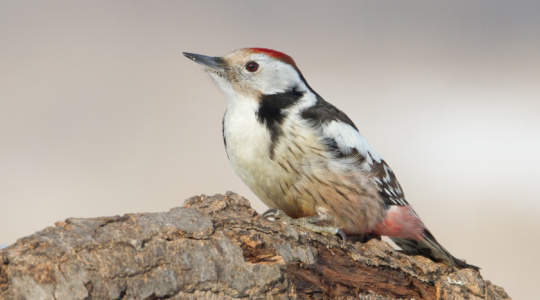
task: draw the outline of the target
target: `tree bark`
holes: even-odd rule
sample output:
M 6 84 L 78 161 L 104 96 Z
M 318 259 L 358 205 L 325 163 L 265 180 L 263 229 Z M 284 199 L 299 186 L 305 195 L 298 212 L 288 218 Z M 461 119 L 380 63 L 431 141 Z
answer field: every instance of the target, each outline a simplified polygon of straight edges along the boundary
M 272 222 L 257 214 L 245 198 L 229 192 L 225 195 L 191 197 L 181 208 L 173 208 L 169 212 L 128 214 L 121 216 L 85 219 L 71 218 L 22 239 L 0 251 L 0 299 L 225 299 L 238 298 L 263 299 L 510 299 L 503 289 L 484 280 L 478 271 L 467 269 L 458 270 L 420 256 L 410 256 L 397 251 L 384 241 L 372 240 L 365 243 L 349 242 L 343 248 L 338 237 L 318 234 L 277 221 Z

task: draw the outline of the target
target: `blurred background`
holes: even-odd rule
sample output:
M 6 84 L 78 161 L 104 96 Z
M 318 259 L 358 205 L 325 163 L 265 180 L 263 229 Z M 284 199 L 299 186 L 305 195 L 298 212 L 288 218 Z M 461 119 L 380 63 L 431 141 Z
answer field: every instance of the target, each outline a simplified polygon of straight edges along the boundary
M 293 56 L 311 86 L 323 97 L 346 112 L 369 141 L 394 169 L 410 202 L 439 241 L 455 255 L 481 267 L 483 277 L 503 287 L 514 299 L 532 299 L 538 283 L 540 214 L 540 16 L 540 1 L 487 1 L 293 1 L 113 1 L 0 1 L 0 244 L 8 244 L 69 217 L 92 217 L 118 215 L 130 212 L 156 212 L 182 205 L 184 200 L 192 195 L 223 193 L 229 189 L 246 196 L 260 213 L 266 207 L 246 188 L 229 167 L 221 135 L 221 121 L 227 102 L 203 69 L 181 55 L 182 51 L 221 56 L 234 49 L 253 46 L 274 48 Z

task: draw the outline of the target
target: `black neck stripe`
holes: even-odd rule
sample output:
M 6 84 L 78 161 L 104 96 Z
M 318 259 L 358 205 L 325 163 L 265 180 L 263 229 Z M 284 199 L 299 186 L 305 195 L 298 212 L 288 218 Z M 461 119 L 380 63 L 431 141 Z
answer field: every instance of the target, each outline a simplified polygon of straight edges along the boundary
M 266 126 L 269 131 L 271 136 L 270 155 L 272 159 L 274 154 L 274 149 L 280 137 L 283 133 L 281 129 L 281 125 L 286 117 L 282 111 L 292 106 L 299 101 L 304 94 L 304 92 L 298 91 L 298 87 L 294 87 L 292 90 L 281 93 L 269 95 L 263 95 L 260 99 L 260 106 L 257 115 L 258 121 Z

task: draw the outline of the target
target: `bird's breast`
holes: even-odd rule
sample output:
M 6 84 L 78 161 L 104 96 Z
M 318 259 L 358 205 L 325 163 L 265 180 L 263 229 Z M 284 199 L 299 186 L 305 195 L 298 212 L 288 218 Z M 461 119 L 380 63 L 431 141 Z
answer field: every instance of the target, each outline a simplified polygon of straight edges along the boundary
M 271 141 L 269 132 L 258 121 L 254 109 L 246 105 L 236 105 L 228 108 L 225 114 L 223 122 L 223 132 L 227 155 L 234 170 L 239 176 L 253 191 L 261 183 L 271 170 L 268 164 L 269 156 L 268 150 Z
M 313 214 L 313 204 L 308 205 L 298 204 L 298 196 L 293 195 L 294 188 L 306 173 L 305 164 L 310 164 L 306 155 L 307 151 L 301 144 L 307 142 L 310 135 L 306 132 L 298 132 L 298 128 L 290 128 L 295 123 L 288 119 L 282 124 L 283 130 L 278 139 L 272 138 L 272 134 L 265 124 L 258 119 L 256 113 L 252 110 L 240 107 L 229 107 L 224 117 L 223 124 L 223 131 L 228 157 L 234 170 L 243 181 L 267 206 L 280 209 L 297 216 Z

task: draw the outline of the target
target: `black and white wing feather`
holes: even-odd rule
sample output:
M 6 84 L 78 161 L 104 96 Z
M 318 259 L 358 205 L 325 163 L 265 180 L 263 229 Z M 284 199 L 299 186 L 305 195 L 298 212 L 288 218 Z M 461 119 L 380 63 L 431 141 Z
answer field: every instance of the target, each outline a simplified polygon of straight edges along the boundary
M 354 162 L 358 164 L 360 169 L 366 172 L 371 178 L 376 185 L 383 200 L 386 205 L 409 205 L 406 200 L 402 189 L 396 177 L 391 169 L 386 163 L 369 144 L 366 139 L 362 136 L 357 128 L 350 118 L 344 113 L 320 97 L 317 97 L 317 104 L 305 110 L 302 114 L 303 117 L 312 121 L 322 128 L 322 133 L 328 144 L 337 155 L 339 157 L 352 157 Z
M 358 169 L 368 175 L 377 187 L 380 196 L 387 206 L 410 206 L 406 200 L 402 189 L 394 173 L 388 165 L 374 150 L 360 133 L 357 128 L 347 115 L 317 95 L 317 101 L 315 105 L 308 108 L 302 112 L 302 117 L 311 121 L 322 129 L 322 133 L 332 151 L 339 157 L 346 157 L 353 158 L 351 161 L 358 165 Z M 478 267 L 468 264 L 454 257 L 441 245 L 425 227 L 422 240 L 415 240 L 391 237 L 394 242 L 404 250 L 412 253 L 424 255 L 438 261 L 446 261 L 451 264 L 463 268 L 467 267 L 478 269 Z

